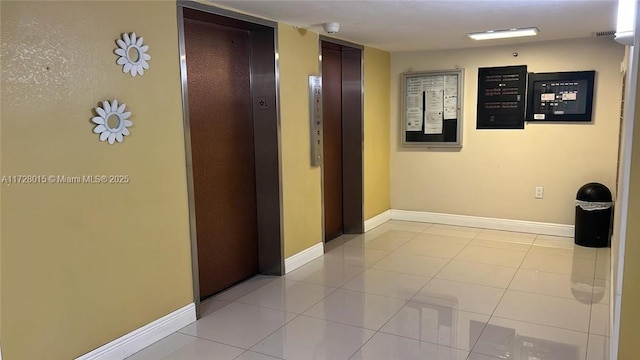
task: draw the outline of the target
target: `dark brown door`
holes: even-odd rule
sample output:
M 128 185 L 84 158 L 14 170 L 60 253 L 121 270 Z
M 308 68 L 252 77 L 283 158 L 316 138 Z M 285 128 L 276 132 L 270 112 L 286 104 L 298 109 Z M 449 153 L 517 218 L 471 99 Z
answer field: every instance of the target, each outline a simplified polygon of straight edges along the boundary
M 249 31 L 186 18 L 184 24 L 187 73 L 188 104 L 192 155 L 200 296 L 204 299 L 257 273 L 258 267 L 255 166 L 251 93 L 250 88 L 250 46 Z
M 323 151 L 324 155 L 323 164 L 325 241 L 329 241 L 343 234 L 355 234 L 363 232 L 363 196 L 362 185 L 363 181 L 362 152 L 362 76 L 361 49 L 322 40 L 323 121 L 324 141 Z
M 343 186 L 342 179 L 343 175 L 342 148 L 342 71 L 341 50 L 333 44 L 322 42 L 322 75 L 323 97 L 323 133 L 324 143 L 323 147 L 324 207 L 325 241 L 333 239 L 343 234 Z
M 342 51 L 342 126 L 343 202 L 343 233 L 348 234 L 355 234 L 364 232 L 363 208 L 363 145 L 362 104 L 362 74 L 361 49 L 356 49 L 343 46 Z

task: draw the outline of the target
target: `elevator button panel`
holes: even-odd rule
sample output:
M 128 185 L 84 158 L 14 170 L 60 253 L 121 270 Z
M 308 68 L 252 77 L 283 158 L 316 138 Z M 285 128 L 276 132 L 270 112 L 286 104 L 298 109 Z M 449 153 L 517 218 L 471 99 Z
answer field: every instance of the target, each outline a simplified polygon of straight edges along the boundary
M 311 166 L 318 166 L 322 165 L 323 130 L 322 115 L 322 78 L 319 76 L 309 76 L 310 117 L 310 130 Z

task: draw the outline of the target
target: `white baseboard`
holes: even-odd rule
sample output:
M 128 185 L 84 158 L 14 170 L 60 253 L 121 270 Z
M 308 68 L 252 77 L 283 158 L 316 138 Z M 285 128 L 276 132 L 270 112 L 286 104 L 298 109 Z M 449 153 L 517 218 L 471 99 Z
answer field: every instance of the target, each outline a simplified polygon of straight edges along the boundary
M 320 257 L 324 254 L 324 244 L 321 242 L 285 259 L 285 273 L 288 273 Z
M 125 335 L 86 354 L 75 359 L 77 360 L 122 360 L 169 335 L 196 321 L 196 315 L 195 304 L 191 303 L 171 313 Z
M 529 233 L 567 237 L 574 237 L 574 226 L 570 225 L 505 219 L 480 217 L 472 216 L 437 213 L 415 211 L 399 210 L 391 209 L 391 220 L 401 220 L 453 225 L 471 227 Z
M 387 210 L 369 219 L 364 222 L 364 231 L 366 232 L 390 220 L 391 220 L 391 210 Z

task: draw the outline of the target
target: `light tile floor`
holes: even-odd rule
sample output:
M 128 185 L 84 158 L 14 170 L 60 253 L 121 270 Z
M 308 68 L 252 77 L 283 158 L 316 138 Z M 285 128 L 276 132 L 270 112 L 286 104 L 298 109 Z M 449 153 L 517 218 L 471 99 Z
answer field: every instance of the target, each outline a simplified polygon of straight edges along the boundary
M 201 319 L 132 356 L 131 360 L 181 359 L 186 360 L 215 359 L 264 360 L 274 359 L 311 360 L 369 359 L 488 360 L 495 359 L 534 360 L 609 360 L 609 249 L 595 249 L 575 246 L 572 239 L 540 235 L 399 221 L 390 221 L 361 236 L 344 236 L 327 244 L 325 255 L 282 277 L 257 276 L 204 302 Z

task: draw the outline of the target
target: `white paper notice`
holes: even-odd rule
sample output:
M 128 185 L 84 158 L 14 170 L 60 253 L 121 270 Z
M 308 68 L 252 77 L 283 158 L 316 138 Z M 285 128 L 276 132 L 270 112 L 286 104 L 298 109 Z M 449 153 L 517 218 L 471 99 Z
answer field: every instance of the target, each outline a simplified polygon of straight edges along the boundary
M 423 91 L 422 84 L 422 80 L 417 78 L 411 78 L 407 80 L 407 96 L 421 96 Z
M 444 85 L 445 91 L 452 92 L 455 94 L 457 94 L 458 79 L 458 75 L 445 75 L 444 78 Z
M 425 91 L 425 103 L 426 111 L 443 111 L 443 90 L 436 90 L 434 91 Z
M 443 122 L 444 96 L 445 78 L 444 76 L 430 76 L 423 79 L 422 85 L 425 92 L 424 132 L 426 134 L 442 134 Z
M 425 111 L 425 121 L 424 134 L 442 134 L 443 122 L 443 115 L 442 111 Z
M 418 78 L 409 78 L 407 82 L 406 105 L 405 103 L 406 113 L 405 117 L 406 125 L 406 131 L 422 131 L 423 121 L 423 96 L 422 79 Z
M 422 123 L 423 119 L 422 115 L 423 111 L 419 108 L 412 108 L 406 110 L 406 131 L 422 131 Z
M 442 91 L 444 88 L 444 76 L 430 76 L 422 79 L 422 82 L 423 90 L 427 92 L 432 91 Z
M 407 96 L 406 101 L 406 107 L 407 109 L 412 108 L 417 108 L 421 110 L 423 105 L 423 100 L 422 93 L 418 95 Z
M 458 85 L 458 75 L 444 75 L 444 120 L 453 119 L 457 119 L 458 115 L 457 114 L 458 91 L 457 87 Z
M 457 97 L 447 97 L 445 96 L 444 118 L 446 120 L 452 119 L 456 119 L 458 118 L 457 113 Z

